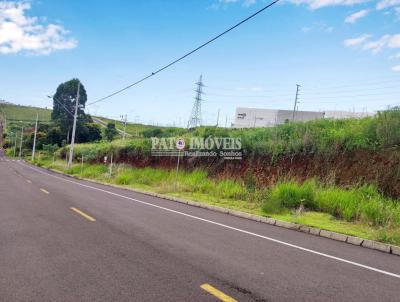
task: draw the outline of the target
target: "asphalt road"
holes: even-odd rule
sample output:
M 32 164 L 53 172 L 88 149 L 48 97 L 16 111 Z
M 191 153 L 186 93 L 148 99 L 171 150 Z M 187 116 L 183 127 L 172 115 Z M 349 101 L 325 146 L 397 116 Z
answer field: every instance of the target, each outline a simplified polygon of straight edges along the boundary
M 0 157 L 0 301 L 194 301 L 400 301 L 400 257 L 294 231 L 284 229 L 124 190 L 77 180 L 19 162 Z

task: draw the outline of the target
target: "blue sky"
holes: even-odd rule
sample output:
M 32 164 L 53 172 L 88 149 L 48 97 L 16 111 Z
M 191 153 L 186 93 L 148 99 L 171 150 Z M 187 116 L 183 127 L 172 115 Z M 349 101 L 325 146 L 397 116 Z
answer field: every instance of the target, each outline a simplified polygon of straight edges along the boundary
M 400 0 L 367 1 L 363 0 L 286 0 L 268 10 L 206 48 L 146 82 L 108 100 L 89 107 L 89 113 L 115 117 L 127 112 L 129 120 L 150 123 L 186 125 L 193 103 L 195 83 L 202 73 L 206 84 L 203 106 L 203 118 L 206 124 L 216 123 L 218 108 L 221 113 L 221 124 L 232 121 L 236 106 L 292 109 L 296 84 L 302 84 L 299 110 L 378 110 L 400 102 Z M 22 104 L 51 107 L 51 102 L 45 95 L 54 93 L 58 84 L 77 76 L 86 87 L 90 102 L 121 88 L 148 74 L 188 51 L 264 6 L 268 2 L 261 0 L 118 0 L 111 1 L 85 0 L 33 0 L 24 2 L 0 1 L 0 99 Z

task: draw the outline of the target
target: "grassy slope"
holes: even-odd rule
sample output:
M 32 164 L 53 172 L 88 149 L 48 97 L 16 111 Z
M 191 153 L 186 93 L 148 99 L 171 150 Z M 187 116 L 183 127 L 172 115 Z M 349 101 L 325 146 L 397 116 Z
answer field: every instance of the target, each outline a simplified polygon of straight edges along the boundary
M 142 131 L 146 129 L 155 128 L 154 126 L 148 125 L 139 124 L 131 123 L 127 123 L 126 130 L 127 133 L 133 136 L 138 136 L 138 134 Z M 105 122 L 106 123 L 114 123 L 116 124 L 116 128 L 120 130 L 123 130 L 123 123 L 120 121 L 118 121 L 102 117 L 99 117 L 97 116 L 95 117 Z
M 31 123 L 35 121 L 37 112 L 39 115 L 39 120 L 42 121 L 47 122 L 51 120 L 51 114 L 52 110 L 43 108 L 10 104 L 0 104 L 0 113 L 3 113 L 10 122 L 18 123 L 20 121 Z M 140 124 L 135 124 L 127 123 L 127 132 L 135 137 L 139 133 L 145 129 L 153 128 L 153 126 L 144 125 Z M 96 116 L 96 118 L 100 119 L 107 123 L 110 122 L 116 123 L 118 129 L 123 129 L 122 122 Z
M 15 105 L 11 104 L 0 104 L 0 112 L 3 112 L 6 116 L 6 118 L 10 120 L 25 121 L 35 121 L 36 117 L 36 114 L 39 114 L 39 120 L 44 121 L 50 121 L 52 109 L 47 109 L 35 107 Z

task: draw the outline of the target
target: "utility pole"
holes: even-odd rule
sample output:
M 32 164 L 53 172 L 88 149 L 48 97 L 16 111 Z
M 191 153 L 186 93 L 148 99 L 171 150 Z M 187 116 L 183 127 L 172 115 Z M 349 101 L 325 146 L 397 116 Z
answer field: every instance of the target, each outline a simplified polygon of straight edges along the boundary
M 76 128 L 77 119 L 79 103 L 80 89 L 80 81 L 78 81 L 78 86 L 77 91 L 76 102 L 75 106 L 74 119 L 72 133 L 70 149 L 69 160 L 67 166 L 67 168 L 70 168 L 72 164 L 74 147 L 75 140 Z
M 203 87 L 204 87 L 202 75 L 201 75 L 199 80 L 200 81 L 195 84 L 197 85 L 195 100 L 191 114 L 190 119 L 189 119 L 187 128 L 189 129 L 198 127 L 202 125 L 201 103 L 203 100 L 202 101 Z
M 2 150 L 3 146 L 3 121 L 0 115 L 0 150 Z
M 21 160 L 22 155 L 22 151 L 23 137 L 23 127 L 21 127 L 21 137 L 19 151 L 19 157 Z
M 298 84 L 297 84 L 295 101 L 294 106 L 292 120 L 293 122 L 295 119 L 295 114 L 297 107 L 298 102 L 299 90 L 301 86 Z
M 13 153 L 14 159 L 16 157 L 16 153 L 17 143 L 17 132 L 15 132 L 14 139 L 14 155 Z
M 220 109 L 218 109 L 217 120 L 216 127 L 220 126 L 219 125 Z
M 38 113 L 37 113 L 35 126 L 34 139 L 33 143 L 32 156 L 32 160 L 33 162 L 35 158 L 36 144 L 37 135 L 38 121 Z
M 126 116 L 122 115 L 121 114 L 121 119 L 123 123 L 123 135 L 122 139 L 125 140 L 126 134 L 127 117 L 127 114 L 124 115 Z

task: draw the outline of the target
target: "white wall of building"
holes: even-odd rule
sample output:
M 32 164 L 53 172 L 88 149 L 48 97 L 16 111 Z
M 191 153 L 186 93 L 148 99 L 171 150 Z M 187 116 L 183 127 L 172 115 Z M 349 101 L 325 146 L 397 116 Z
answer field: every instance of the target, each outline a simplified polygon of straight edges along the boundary
M 236 110 L 235 121 L 232 128 L 238 128 L 271 127 L 293 120 L 293 111 L 289 110 L 261 109 L 257 108 L 237 107 Z M 294 119 L 296 121 L 307 121 L 325 118 L 339 119 L 352 118 L 360 118 L 373 115 L 366 112 L 336 111 L 317 112 L 315 111 L 296 111 Z
M 265 127 L 272 127 L 293 120 L 293 111 L 287 110 L 261 109 L 255 108 L 238 107 L 236 110 L 235 121 L 233 125 L 234 128 L 242 128 Z M 300 111 L 296 111 L 294 119 L 296 121 L 307 121 L 311 120 L 320 119 L 324 117 L 324 112 Z

